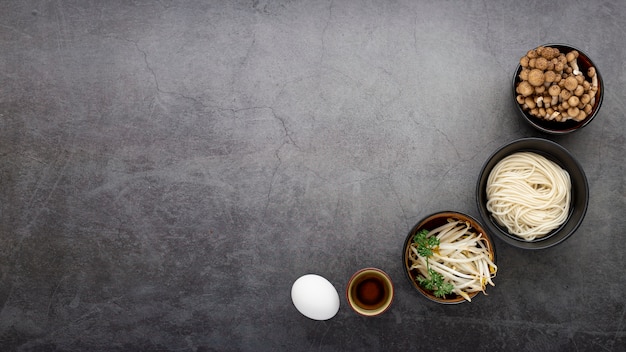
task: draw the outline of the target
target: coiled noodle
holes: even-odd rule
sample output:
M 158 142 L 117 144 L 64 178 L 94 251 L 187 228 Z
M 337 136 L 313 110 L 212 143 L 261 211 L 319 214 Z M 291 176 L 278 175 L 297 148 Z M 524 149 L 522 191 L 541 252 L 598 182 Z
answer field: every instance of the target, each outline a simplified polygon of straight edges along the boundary
M 571 192 L 571 183 L 569 174 L 557 164 L 538 154 L 530 152 L 518 152 L 504 158 L 496 164 L 490 173 L 486 184 L 487 209 L 499 224 L 505 227 L 510 233 L 528 241 L 543 237 L 566 221 L 569 212 Z

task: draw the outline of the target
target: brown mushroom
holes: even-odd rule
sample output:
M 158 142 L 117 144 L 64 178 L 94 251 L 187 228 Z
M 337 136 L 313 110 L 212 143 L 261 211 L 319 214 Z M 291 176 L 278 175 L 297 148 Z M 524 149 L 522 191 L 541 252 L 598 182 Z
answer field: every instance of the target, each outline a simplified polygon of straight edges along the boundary
M 546 71 L 544 74 L 544 78 L 545 84 L 549 86 L 549 85 L 555 81 L 557 75 L 556 74 L 554 71 Z
M 595 105 L 596 97 L 597 92 L 598 88 L 592 86 L 589 91 L 589 92 L 591 99 L 590 103 L 589 104 L 593 105 L 591 106 Z
M 523 56 L 520 60 L 520 66 L 524 67 L 524 68 L 528 67 L 529 62 L 529 58 L 527 56 Z
M 519 77 L 522 81 L 528 80 L 528 75 L 530 71 L 531 70 L 527 68 L 523 68 L 520 72 Z
M 539 69 L 535 68 L 529 72 L 528 81 L 530 84 L 536 87 L 543 85 L 543 84 L 545 80 L 543 71 Z
M 565 88 L 573 92 L 576 88 L 578 85 L 578 83 L 575 77 L 573 76 L 569 76 L 565 79 L 564 86 Z
M 548 107 L 552 106 L 552 98 L 546 91 L 543 96 L 544 107 L 548 108 Z
M 557 118 L 560 114 L 560 112 L 559 111 L 555 111 L 549 115 L 547 119 L 549 120 L 553 120 Z
M 554 64 L 554 71 L 558 72 L 562 72 L 563 71 L 565 66 L 564 65 L 562 62 L 558 62 Z
M 542 94 L 545 92 L 546 88 L 543 84 L 541 85 L 540 85 L 536 87 L 535 88 L 535 92 L 537 95 Z
M 579 51 L 573 50 L 572 51 L 566 54 L 566 58 L 570 67 L 572 68 L 572 73 L 575 75 L 581 75 L 582 73 L 579 69 L 577 62 L 577 59 L 579 55 Z
M 559 95 L 561 91 L 560 87 L 557 85 L 551 85 L 548 90 L 548 92 L 550 95 L 552 99 L 551 101 L 551 105 L 555 105 L 557 104 L 559 99 Z
M 591 100 L 591 98 L 589 94 L 583 94 L 580 99 L 581 103 L 584 103 L 582 104 L 587 105 Z
M 568 103 L 569 105 L 574 107 L 578 106 L 580 101 L 578 97 L 574 95 L 568 99 Z
M 589 91 L 591 87 L 591 83 L 587 82 L 589 81 L 586 81 L 586 80 L 582 82 L 583 88 L 584 86 L 585 91 Z
M 582 110 L 580 110 L 578 115 L 575 116 L 574 119 L 575 120 L 578 122 L 582 121 L 588 116 L 586 112 Z
M 555 59 L 560 54 L 559 49 L 555 48 L 549 48 L 552 49 L 551 52 L 551 57 L 546 59 L 550 60 Z
M 528 81 L 522 81 L 518 86 L 516 91 L 524 97 L 529 96 L 535 91 Z
M 546 109 L 544 107 L 540 107 L 538 112 L 539 117 L 544 118 L 545 118 L 546 114 Z
M 590 78 L 591 77 L 595 76 L 596 72 L 595 68 L 592 66 L 588 68 L 587 74 Z
M 579 109 L 575 106 L 571 106 L 567 111 L 569 116 L 574 117 L 578 115 L 579 113 Z
M 544 56 L 537 58 L 535 62 L 535 68 L 544 71 L 547 69 L 548 65 L 548 61 Z
M 592 82 L 591 83 L 592 87 L 596 87 L 598 86 L 597 73 L 595 68 L 594 67 L 590 67 L 588 70 L 588 76 L 591 77 Z
M 582 85 L 578 85 L 575 89 L 573 94 L 579 97 L 583 95 L 585 91 L 583 86 Z
M 561 75 L 557 73 L 555 77 L 554 83 L 559 83 L 561 81 L 562 77 Z
M 543 96 L 539 95 L 541 96 L 536 96 L 534 99 L 535 103 L 536 101 L 537 107 L 543 107 L 544 103 L 543 105 L 544 100 Z

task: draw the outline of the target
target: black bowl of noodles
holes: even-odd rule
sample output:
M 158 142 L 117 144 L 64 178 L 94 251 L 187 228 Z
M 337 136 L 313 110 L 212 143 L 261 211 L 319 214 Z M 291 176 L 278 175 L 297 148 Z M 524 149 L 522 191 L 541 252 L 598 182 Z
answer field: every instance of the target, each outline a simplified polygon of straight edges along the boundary
M 582 167 L 570 152 L 560 145 L 550 140 L 539 138 L 523 138 L 511 142 L 498 148 L 487 160 L 481 170 L 476 189 L 478 210 L 488 231 L 510 245 L 524 249 L 545 249 L 561 243 L 572 235 L 581 224 L 588 208 L 589 190 L 587 179 Z

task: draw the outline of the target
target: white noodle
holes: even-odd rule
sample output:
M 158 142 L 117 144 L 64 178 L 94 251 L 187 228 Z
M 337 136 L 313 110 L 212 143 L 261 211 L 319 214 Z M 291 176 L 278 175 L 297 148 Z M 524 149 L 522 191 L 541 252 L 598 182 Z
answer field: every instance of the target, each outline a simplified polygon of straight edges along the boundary
M 518 152 L 506 157 L 496 164 L 490 173 L 487 182 L 486 190 L 487 202 L 486 207 L 499 224 L 505 227 L 510 233 L 528 241 L 543 237 L 564 223 L 567 218 L 569 210 L 571 193 L 571 184 L 569 174 L 555 163 L 538 154 L 530 152 Z

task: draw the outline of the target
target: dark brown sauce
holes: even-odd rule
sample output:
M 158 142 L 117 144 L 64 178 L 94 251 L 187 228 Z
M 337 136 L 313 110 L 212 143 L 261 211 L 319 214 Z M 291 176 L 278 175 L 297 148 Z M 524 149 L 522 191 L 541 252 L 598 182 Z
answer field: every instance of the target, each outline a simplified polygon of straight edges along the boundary
M 357 285 L 356 290 L 356 299 L 365 306 L 370 307 L 378 306 L 384 302 L 385 298 L 385 290 L 384 283 L 380 280 L 376 278 L 366 278 Z

